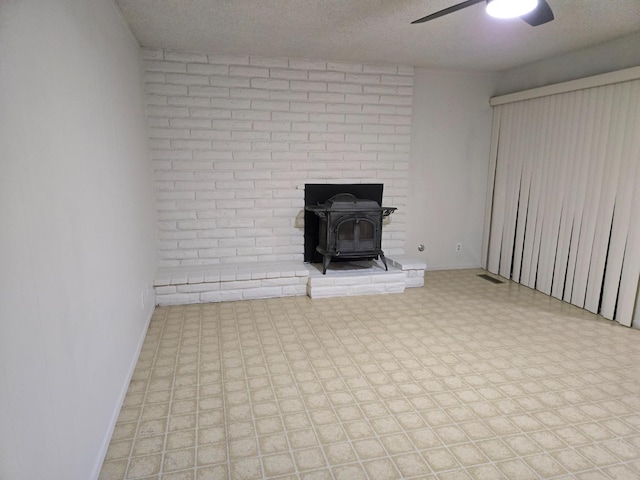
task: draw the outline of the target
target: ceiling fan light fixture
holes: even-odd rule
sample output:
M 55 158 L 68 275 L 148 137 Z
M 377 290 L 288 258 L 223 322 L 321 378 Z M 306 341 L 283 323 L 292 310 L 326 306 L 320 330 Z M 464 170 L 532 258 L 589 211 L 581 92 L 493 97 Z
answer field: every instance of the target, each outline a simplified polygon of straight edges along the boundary
M 487 0 L 486 11 L 490 16 L 503 19 L 519 17 L 528 13 L 535 9 L 538 4 L 538 0 Z

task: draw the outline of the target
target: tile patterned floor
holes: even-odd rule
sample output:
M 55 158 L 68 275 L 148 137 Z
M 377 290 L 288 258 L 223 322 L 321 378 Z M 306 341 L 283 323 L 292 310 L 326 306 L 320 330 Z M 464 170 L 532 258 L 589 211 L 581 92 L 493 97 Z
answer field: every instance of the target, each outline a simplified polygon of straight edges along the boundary
M 614 324 L 513 283 L 496 285 L 477 277 L 481 270 L 427 272 L 425 287 L 407 290 L 404 294 L 313 300 L 306 297 L 156 308 L 133 379 L 112 438 L 100 479 L 191 479 L 425 479 L 640 479 L 640 332 Z

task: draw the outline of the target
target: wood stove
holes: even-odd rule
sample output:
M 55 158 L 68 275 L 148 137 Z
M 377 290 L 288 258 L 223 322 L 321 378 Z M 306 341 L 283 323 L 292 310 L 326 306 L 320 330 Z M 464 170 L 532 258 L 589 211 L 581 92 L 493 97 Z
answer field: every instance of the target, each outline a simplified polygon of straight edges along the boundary
M 323 274 L 325 274 L 328 266 L 333 258 L 375 258 L 379 257 L 387 270 L 387 265 L 381 245 L 382 237 L 382 224 L 383 218 L 393 213 L 398 208 L 394 207 L 381 207 L 378 201 L 358 198 L 348 193 L 340 193 L 332 197 L 322 204 L 318 205 L 306 206 L 306 210 L 315 213 L 320 219 L 318 245 L 315 249 L 323 256 Z

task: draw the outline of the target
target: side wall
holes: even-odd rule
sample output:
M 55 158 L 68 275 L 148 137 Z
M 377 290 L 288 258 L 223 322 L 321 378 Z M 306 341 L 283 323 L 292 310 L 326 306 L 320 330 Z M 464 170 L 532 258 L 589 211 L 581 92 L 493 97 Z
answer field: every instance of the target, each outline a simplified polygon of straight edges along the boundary
M 497 75 L 493 74 L 416 68 L 414 76 L 414 110 L 409 173 L 409 200 L 406 254 L 425 261 L 429 269 L 473 268 L 480 266 L 490 141 L 492 124 L 492 109 L 488 103 L 497 82 Z M 422 243 L 426 249 L 420 253 L 417 248 Z M 462 248 L 462 252 L 455 252 L 458 242 Z
M 146 50 L 146 90 L 159 222 L 159 252 L 161 266 L 303 260 L 304 183 L 384 183 L 384 204 L 400 208 L 383 228 L 383 250 L 390 256 L 404 252 L 407 197 L 407 175 L 411 128 L 413 68 L 393 65 L 373 65 L 290 59 L 172 52 L 161 50 Z
M 0 4 L 0 212 L 0 440 L 0 479 L 89 479 L 97 475 L 153 305 L 147 289 L 153 278 L 155 256 L 152 190 L 146 134 L 139 48 L 113 3 L 107 0 L 3 0 Z
M 640 65 L 640 32 L 623 37 L 592 47 L 579 50 L 502 72 L 495 95 L 501 95 L 572 80 L 632 67 Z

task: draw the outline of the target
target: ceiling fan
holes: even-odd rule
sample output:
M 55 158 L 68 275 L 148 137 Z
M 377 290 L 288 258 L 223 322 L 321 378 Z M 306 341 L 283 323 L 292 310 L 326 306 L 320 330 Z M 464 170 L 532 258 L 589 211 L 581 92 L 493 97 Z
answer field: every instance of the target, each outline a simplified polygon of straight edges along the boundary
M 554 20 L 554 16 L 550 6 L 546 0 L 468 0 L 444 9 L 411 22 L 413 24 L 423 23 L 460 10 L 479 3 L 486 1 L 487 5 L 486 9 L 489 15 L 499 18 L 513 18 L 518 17 L 527 23 L 532 26 L 538 26 Z

